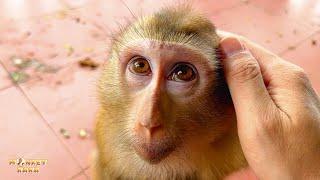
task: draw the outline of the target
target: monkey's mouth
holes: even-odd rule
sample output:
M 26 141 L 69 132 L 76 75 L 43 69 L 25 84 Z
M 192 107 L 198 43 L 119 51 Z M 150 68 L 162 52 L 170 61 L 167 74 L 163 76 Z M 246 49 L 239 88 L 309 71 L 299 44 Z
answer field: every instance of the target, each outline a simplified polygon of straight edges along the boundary
M 134 145 L 134 148 L 137 154 L 143 159 L 148 162 L 152 164 L 154 164 L 158 163 L 165 158 L 172 152 L 174 151 L 176 147 L 174 143 L 172 142 L 162 142 L 158 143 L 141 143 Z

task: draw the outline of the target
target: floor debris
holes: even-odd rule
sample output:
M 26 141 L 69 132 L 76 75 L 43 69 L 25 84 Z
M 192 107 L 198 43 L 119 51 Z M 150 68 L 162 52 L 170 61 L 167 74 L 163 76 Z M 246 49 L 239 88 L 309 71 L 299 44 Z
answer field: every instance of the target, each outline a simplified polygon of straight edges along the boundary
M 70 56 L 73 54 L 74 50 L 74 48 L 69 44 L 65 44 L 64 47 L 67 51 L 67 55 Z
M 88 131 L 87 133 L 86 129 L 80 129 L 79 133 L 79 137 L 83 139 L 87 138 L 88 136 Z
M 84 49 L 86 52 L 92 52 L 93 50 L 93 48 L 88 47 Z
M 15 67 L 18 67 L 19 69 L 23 69 L 31 66 L 32 64 L 32 60 L 28 59 L 24 59 L 19 57 L 12 57 L 11 60 Z
M 88 67 L 92 69 L 95 69 L 100 65 L 91 59 L 92 58 L 87 57 L 84 59 L 79 61 L 79 65 L 82 67 Z
M 13 82 L 19 84 L 19 83 L 23 83 L 27 81 L 30 77 L 29 75 L 21 71 L 13 71 L 15 72 L 10 72 L 10 76 Z
M 295 50 L 297 48 L 294 46 L 290 46 L 289 45 L 288 50 Z
M 70 134 L 66 129 L 62 128 L 60 130 L 61 135 L 62 134 L 64 138 L 69 139 L 70 138 Z

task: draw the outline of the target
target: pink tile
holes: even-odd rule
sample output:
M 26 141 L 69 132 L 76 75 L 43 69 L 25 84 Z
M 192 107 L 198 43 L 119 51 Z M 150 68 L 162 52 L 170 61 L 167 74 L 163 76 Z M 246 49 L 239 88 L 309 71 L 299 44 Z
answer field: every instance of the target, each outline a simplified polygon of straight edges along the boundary
M 12 83 L 7 72 L 0 63 L 0 90 L 4 88 L 8 87 L 12 85 Z
M 62 9 L 65 8 L 61 2 L 62 1 L 56 0 L 49 0 L 43 1 L 33 0 L 17 1 L 7 0 L 4 0 L 0 1 L 0 10 L 1 8 L 0 15 L 0 19 L 19 19 L 17 20 L 27 19 L 31 17 L 38 16 L 54 12 Z
M 78 8 L 83 7 L 90 3 L 94 3 L 96 1 L 94 0 L 62 0 L 62 3 L 63 1 L 65 5 L 70 8 Z
M 123 0 L 123 1 L 127 7 L 126 10 L 127 11 L 129 12 L 129 10 L 132 11 L 134 15 L 139 17 L 140 16 L 149 14 L 158 10 L 164 7 L 169 7 L 167 6 L 182 4 L 182 2 L 177 0 L 164 0 L 160 1 L 146 0 Z M 194 4 L 196 3 L 190 2 L 190 4 Z
M 6 108 L 0 108 L 0 135 L 3 139 L 0 143 L 0 155 L 1 179 L 65 179 L 69 178 L 76 173 L 80 171 L 79 167 L 68 151 L 64 147 L 52 131 L 44 122 L 39 115 L 30 105 L 22 94 L 14 87 L 7 89 L 0 92 L 0 106 Z M 20 174 L 15 171 L 17 171 L 16 166 L 7 164 L 9 159 L 16 159 L 20 157 L 27 159 L 46 159 L 48 160 L 46 165 L 40 168 L 40 172 L 36 174 Z
M 18 70 L 11 61 L 11 57 L 16 56 L 23 58 L 23 59 L 28 58 L 34 59 L 51 67 L 55 68 L 59 71 L 65 67 L 71 64 L 90 56 L 95 56 L 98 54 L 102 54 L 101 59 L 106 58 L 108 43 L 108 38 L 104 36 L 104 32 L 101 31 L 93 25 L 81 20 L 77 21 L 78 16 L 74 9 L 70 11 L 65 11 L 66 14 L 61 15 L 61 17 L 51 16 L 41 17 L 26 21 L 13 21 L 4 27 L 0 27 L 0 60 L 9 71 L 12 72 Z M 47 73 L 36 71 L 36 68 L 27 68 L 23 71 L 28 74 L 30 77 L 29 81 L 35 82 L 34 81 L 50 79 L 54 78 L 55 73 Z
M 123 25 L 124 25 L 134 17 L 138 17 L 142 15 L 146 15 L 156 11 L 163 7 L 166 7 L 172 5 L 183 4 L 183 2 L 176 0 L 172 1 L 166 0 L 161 1 L 145 0 L 125 0 L 119 1 L 111 0 L 107 1 L 99 0 L 95 0 L 88 3 L 82 2 L 87 5 L 80 7 L 82 8 L 77 9 L 78 14 L 91 24 L 95 25 L 99 29 L 104 32 L 109 36 L 116 31 Z M 231 8 L 241 4 L 241 2 L 237 0 L 232 0 L 222 1 L 224 2 L 216 0 L 212 1 L 191 1 L 186 3 L 206 14 L 211 14 L 218 11 L 225 9 Z M 68 2 L 74 2 L 72 1 L 67 1 Z
M 215 15 L 211 16 L 212 22 L 220 29 L 236 33 L 245 36 L 254 41 L 258 43 L 276 53 L 279 53 L 285 50 L 290 46 L 295 45 L 315 32 L 310 26 L 302 26 L 298 23 L 283 16 L 272 16 L 250 4 L 245 5 L 236 7 L 232 9 L 223 11 Z
M 38 59 L 47 63 L 63 66 L 71 62 L 77 61 L 79 57 L 102 51 L 106 49 L 107 39 L 102 32 L 93 25 L 82 21 L 76 14 L 74 11 L 64 11 L 58 18 L 54 15 L 41 17 L 27 21 L 21 21 L 9 23 L 4 27 L 0 28 L 0 39 L 2 45 L 0 48 L 0 52 L 4 51 L 7 55 L 9 52 L 13 55 L 34 58 Z M 6 62 L 6 59 L 2 60 Z
M 114 31 L 118 30 L 119 26 L 125 24 L 128 19 L 132 18 L 132 16 L 130 12 L 123 3 L 122 1 L 111 0 L 109 1 L 97 0 L 93 3 L 89 3 L 86 7 L 78 9 L 78 14 L 80 14 L 84 19 L 86 21 L 93 25 L 105 33 L 106 36 L 109 37 L 114 33 Z M 135 8 L 137 5 L 136 3 Z
M 316 34 L 318 35 L 313 36 L 307 40 L 295 49 L 296 50 L 285 52 L 282 56 L 283 58 L 300 66 L 305 69 L 316 91 L 320 94 L 320 78 L 319 74 L 320 66 L 320 33 Z
M 28 77 L 27 80 L 32 82 L 34 81 L 38 81 L 39 79 L 39 77 L 35 75 L 32 74 L 34 74 L 33 69 L 25 68 L 27 69 L 21 70 L 21 71 L 15 66 L 14 65 L 12 61 L 12 57 L 18 56 L 16 57 L 26 58 L 27 56 L 22 55 L 16 50 L 19 48 L 14 45 L 6 44 L 4 44 L 0 46 L 0 61 L 6 69 L 7 69 L 9 73 L 12 73 L 19 70 L 20 72 L 27 74 Z M 10 79 L 8 75 L 5 79 Z
M 194 1 L 192 7 L 196 8 L 194 9 L 198 9 L 202 12 L 208 15 L 210 15 L 209 16 L 222 11 L 233 9 L 233 8 L 244 4 L 240 1 L 242 0 L 228 0 L 224 1 L 218 0 L 203 0 L 201 1 Z
M 80 162 L 82 167 L 87 167 L 89 164 L 89 156 L 94 146 L 93 135 L 93 128 L 96 109 L 98 104 L 96 100 L 96 94 L 95 83 L 100 70 L 92 70 L 79 68 L 77 64 L 73 64 L 60 71 L 53 77 L 49 78 L 45 78 L 46 80 L 33 83 L 28 82 L 21 85 L 24 91 L 48 122 L 55 132 L 59 133 L 60 129 L 63 128 L 67 130 L 72 138 L 68 139 L 63 138 L 61 134 L 59 134 L 61 139 L 66 143 L 76 157 Z M 87 130 L 90 136 L 84 140 L 79 137 L 79 132 L 82 127 Z
M 248 2 L 253 5 L 260 8 L 265 11 L 269 13 L 269 14 L 276 15 L 284 14 L 288 9 L 290 6 L 290 1 L 285 1 L 287 0 L 282 1 L 274 2 L 266 0 L 249 0 Z
M 255 0 L 251 2 L 255 6 L 259 7 L 269 13 L 276 16 L 286 16 L 291 19 L 299 22 L 318 26 L 319 29 L 320 27 L 320 1 L 316 0 L 299 1 L 299 0 L 284 1 L 280 1 L 274 2 L 276 1 L 262 0 Z
M 181 4 L 185 4 L 189 5 L 196 10 L 197 10 L 207 15 L 211 15 L 220 11 L 222 11 L 226 9 L 229 9 L 242 4 L 241 1 L 237 0 L 227 0 L 223 1 L 217 0 L 213 0 L 191 1 L 169 0 L 156 1 L 152 0 L 123 0 L 123 1 L 126 5 L 128 8 L 124 11 L 129 11 L 128 9 L 133 12 L 136 16 L 139 16 L 149 14 L 158 10 L 164 7 L 172 6 L 176 6 Z

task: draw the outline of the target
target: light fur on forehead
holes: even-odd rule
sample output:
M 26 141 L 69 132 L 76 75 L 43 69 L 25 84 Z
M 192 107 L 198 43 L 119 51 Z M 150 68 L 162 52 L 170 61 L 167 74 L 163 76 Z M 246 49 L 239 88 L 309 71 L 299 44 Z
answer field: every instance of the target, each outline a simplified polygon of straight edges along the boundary
M 120 52 L 134 42 L 141 40 L 149 40 L 158 41 L 162 43 L 181 44 L 202 53 L 207 59 L 216 60 L 216 49 L 219 43 L 219 38 L 216 33 L 215 26 L 206 18 L 202 14 L 195 12 L 188 6 L 179 6 L 174 8 L 170 7 L 164 8 L 157 12 L 151 15 L 141 17 L 128 24 L 128 25 L 120 29 L 119 33 L 115 35 L 111 51 L 116 52 Z

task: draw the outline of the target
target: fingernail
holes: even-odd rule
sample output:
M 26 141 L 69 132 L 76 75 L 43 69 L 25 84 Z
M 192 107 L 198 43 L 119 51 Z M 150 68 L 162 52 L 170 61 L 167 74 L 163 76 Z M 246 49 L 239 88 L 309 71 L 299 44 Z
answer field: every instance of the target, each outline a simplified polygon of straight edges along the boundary
M 240 41 L 236 38 L 232 37 L 228 37 L 228 38 L 223 39 L 220 44 L 221 48 L 223 52 L 226 56 L 228 58 L 232 57 L 233 56 L 242 52 L 245 52 L 246 50 L 245 48 Z

